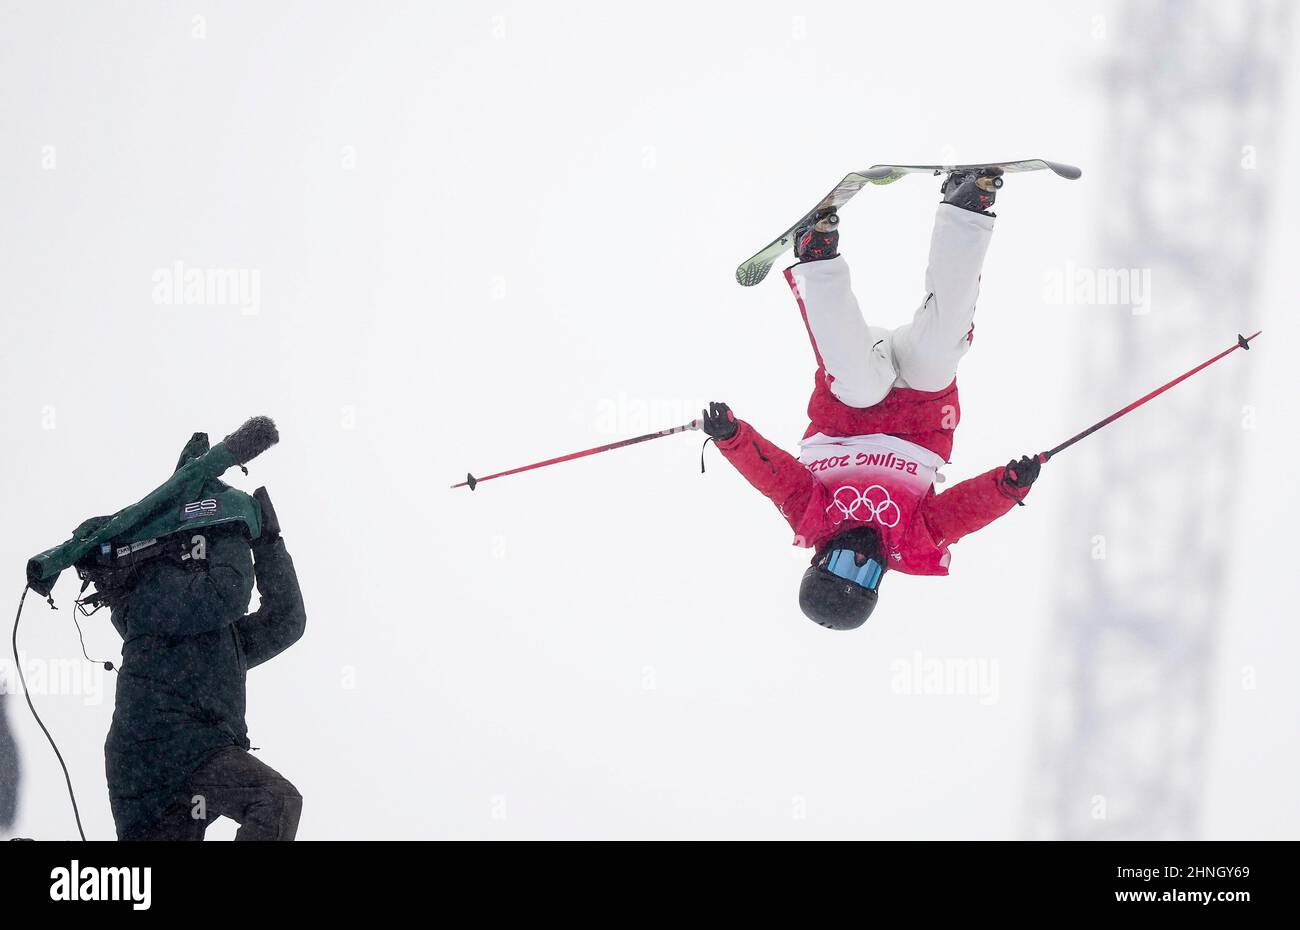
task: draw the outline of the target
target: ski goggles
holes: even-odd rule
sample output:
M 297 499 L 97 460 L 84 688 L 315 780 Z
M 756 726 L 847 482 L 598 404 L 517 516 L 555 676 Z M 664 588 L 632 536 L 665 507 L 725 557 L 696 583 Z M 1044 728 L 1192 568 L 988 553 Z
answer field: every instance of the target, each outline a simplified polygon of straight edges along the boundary
M 825 567 L 830 574 L 849 581 L 869 590 L 876 590 L 883 573 L 883 567 L 876 559 L 868 557 L 860 565 L 857 561 L 860 554 L 851 549 L 834 549 L 829 554 Z

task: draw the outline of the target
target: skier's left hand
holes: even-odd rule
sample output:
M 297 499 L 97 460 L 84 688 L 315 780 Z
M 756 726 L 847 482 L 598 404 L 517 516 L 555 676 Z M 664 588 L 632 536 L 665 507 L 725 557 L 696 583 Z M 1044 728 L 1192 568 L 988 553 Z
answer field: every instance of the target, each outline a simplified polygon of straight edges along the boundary
M 1018 460 L 1013 460 L 1007 464 L 1004 474 L 1004 480 L 1008 486 L 1018 488 L 1027 488 L 1031 486 L 1039 475 L 1041 464 L 1037 456 L 1032 457 L 1023 456 Z

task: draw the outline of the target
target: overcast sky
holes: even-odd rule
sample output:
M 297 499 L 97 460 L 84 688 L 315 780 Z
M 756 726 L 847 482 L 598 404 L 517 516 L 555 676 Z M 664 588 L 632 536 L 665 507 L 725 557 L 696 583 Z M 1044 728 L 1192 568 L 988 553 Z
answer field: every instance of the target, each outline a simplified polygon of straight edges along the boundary
M 272 492 L 310 613 L 305 639 L 249 677 L 249 734 L 260 755 L 305 794 L 300 838 L 684 837 L 1009 838 L 1024 835 L 1039 716 L 1055 589 L 1085 542 L 1059 534 L 1072 481 L 1097 464 L 1087 444 L 1046 468 L 1028 506 L 954 547 L 951 578 L 888 577 L 871 623 L 853 634 L 833 635 L 802 618 L 795 597 L 805 560 L 780 516 L 711 449 L 699 475 L 699 434 L 679 436 L 464 491 L 451 482 L 681 422 L 717 398 L 790 450 L 802 433 L 814 364 L 795 305 L 778 274 L 752 290 L 736 286 L 731 273 L 850 170 L 873 164 L 1048 157 L 1083 166 L 1079 183 L 1039 173 L 1008 180 L 984 273 L 974 348 L 961 367 L 962 413 L 949 482 L 1051 445 L 1132 398 L 1104 385 L 1080 397 L 1073 345 L 1096 329 L 1160 325 L 1160 300 L 1140 323 L 1124 308 L 1053 304 L 1049 276 L 1100 262 L 1097 230 L 1120 176 L 1143 166 L 1106 163 L 1100 65 L 1125 20 L 1110 4 L 1039 4 L 989 12 L 965 3 L 548 4 L 132 3 L 0 5 L 0 383 L 5 530 L 0 546 L 16 598 L 27 557 L 64 539 L 80 520 L 131 503 L 166 477 L 193 430 L 219 438 L 254 413 L 276 418 L 284 440 L 231 483 Z M 1296 835 L 1297 713 L 1293 488 L 1273 471 L 1294 459 L 1292 395 L 1296 316 L 1291 268 L 1300 240 L 1294 209 L 1275 214 L 1257 300 L 1232 326 L 1270 330 L 1250 359 L 1260 423 L 1245 447 L 1251 466 L 1234 501 L 1187 500 L 1187 506 L 1230 508 L 1232 598 L 1214 667 L 1204 835 L 1275 838 Z M 84 677 L 35 697 L 70 766 L 90 837 L 113 836 L 102 767 L 113 680 L 78 660 L 71 573 L 55 589 L 58 613 L 29 598 L 19 643 L 32 667 Z M 880 326 L 904 323 L 919 301 L 938 180 L 919 176 L 864 194 L 843 212 L 842 243 L 864 311 Z M 24 754 L 18 835 L 68 839 L 74 830 L 56 761 L 17 696 L 3 702 Z M 246 289 L 196 303 L 166 293 L 187 270 L 241 281 Z M 918 695 L 932 669 L 977 669 L 977 686 Z M 83 623 L 91 656 L 115 657 L 119 641 L 103 614 Z M 1274 168 L 1295 162 L 1296 119 L 1261 158 Z M 1295 172 L 1277 169 L 1276 203 L 1297 202 Z M 1223 347 L 1230 333 L 1212 332 L 1183 368 Z M 1148 388 L 1180 370 L 1169 364 L 1134 378 Z M 1140 513 L 1111 542 L 1139 545 Z M 1258 670 L 1259 689 L 1242 690 L 1242 667 Z M 1113 427 L 1142 442 L 1138 417 Z M 1179 482 L 1179 462 L 1151 462 Z

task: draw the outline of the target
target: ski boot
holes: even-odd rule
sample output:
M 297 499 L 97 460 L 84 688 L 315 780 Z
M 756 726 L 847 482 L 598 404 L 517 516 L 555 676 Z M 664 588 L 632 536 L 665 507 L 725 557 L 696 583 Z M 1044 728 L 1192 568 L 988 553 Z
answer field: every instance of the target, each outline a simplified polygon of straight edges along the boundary
M 812 225 L 798 227 L 794 235 L 794 255 L 801 262 L 824 260 L 837 257 L 839 236 L 838 229 L 839 219 L 833 208 L 828 208 L 815 215 Z
M 989 211 L 995 202 L 996 191 L 1003 186 L 1002 168 L 990 167 L 976 170 L 952 171 L 940 187 L 945 203 L 949 203 L 961 208 L 991 216 L 996 216 Z

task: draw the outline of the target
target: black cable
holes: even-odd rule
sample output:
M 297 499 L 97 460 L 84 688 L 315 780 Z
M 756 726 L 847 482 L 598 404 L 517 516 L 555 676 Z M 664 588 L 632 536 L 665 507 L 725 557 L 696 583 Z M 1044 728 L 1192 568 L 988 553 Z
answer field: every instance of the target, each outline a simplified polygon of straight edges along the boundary
M 90 658 L 86 649 L 83 632 L 78 619 L 76 605 L 74 604 L 72 615 L 79 637 L 80 644 L 86 661 L 101 665 L 106 671 L 117 671 L 114 663 L 110 661 L 95 660 Z
M 23 688 L 25 698 L 33 716 L 52 747 L 63 771 L 79 834 L 82 841 L 86 840 L 68 768 L 51 734 L 39 716 L 33 703 L 23 673 L 17 646 L 17 635 L 19 623 L 26 595 L 30 587 L 25 586 L 19 603 L 12 634 L 12 646 L 16 669 Z

